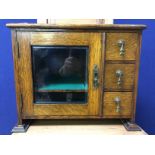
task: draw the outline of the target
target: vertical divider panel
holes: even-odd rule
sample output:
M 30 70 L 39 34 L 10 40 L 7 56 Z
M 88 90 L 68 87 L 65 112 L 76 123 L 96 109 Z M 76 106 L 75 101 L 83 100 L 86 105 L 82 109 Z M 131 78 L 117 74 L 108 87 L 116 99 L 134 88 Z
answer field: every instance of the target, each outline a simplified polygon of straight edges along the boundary
M 87 102 L 91 103 L 89 107 L 89 113 L 93 114 L 94 115 L 99 115 L 99 111 L 101 100 L 100 102 L 101 93 L 100 88 L 101 90 L 101 65 L 100 67 L 101 63 L 101 48 L 102 50 L 101 46 L 102 34 L 100 33 L 90 33 L 90 50 L 89 61 L 90 59 L 89 64 L 89 93 L 88 91 L 89 97 L 89 101 Z M 94 88 L 93 85 L 93 71 L 94 65 L 97 65 L 98 67 L 99 80 L 99 84 L 98 88 Z
M 100 72 L 101 76 L 100 74 L 101 82 L 101 86 L 100 90 L 101 94 L 100 101 L 101 102 L 100 107 L 100 115 L 102 118 L 104 114 L 103 113 L 104 101 L 103 103 L 104 93 L 104 88 L 105 74 L 105 60 L 106 54 L 105 56 L 106 52 L 106 33 L 102 33 L 101 46 L 102 50 L 101 51 L 102 56 L 101 54 L 101 61 L 100 59 L 101 63 L 101 71 Z

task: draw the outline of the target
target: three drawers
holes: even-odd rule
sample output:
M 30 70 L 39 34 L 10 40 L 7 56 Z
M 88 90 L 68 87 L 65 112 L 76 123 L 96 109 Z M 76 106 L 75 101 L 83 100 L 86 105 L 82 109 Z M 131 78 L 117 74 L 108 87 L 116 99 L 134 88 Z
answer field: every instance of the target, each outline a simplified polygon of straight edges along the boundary
M 136 33 L 107 33 L 106 38 L 106 44 L 105 65 L 104 89 L 103 108 L 103 113 L 104 117 L 115 117 L 120 118 L 122 117 L 126 118 L 126 117 L 130 118 L 132 110 L 133 94 L 135 78 L 135 67 L 136 55 L 138 48 L 138 34 Z

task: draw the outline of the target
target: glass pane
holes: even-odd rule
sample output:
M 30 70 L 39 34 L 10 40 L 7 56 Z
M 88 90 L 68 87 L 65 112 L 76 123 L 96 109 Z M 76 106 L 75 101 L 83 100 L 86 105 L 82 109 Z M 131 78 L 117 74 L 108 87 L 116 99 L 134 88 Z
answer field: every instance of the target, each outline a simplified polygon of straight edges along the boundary
M 88 47 L 78 46 L 32 46 L 32 56 L 33 72 L 34 94 L 34 103 L 39 104 L 47 104 L 58 103 L 56 104 L 63 103 L 69 103 L 74 104 L 78 103 L 83 104 L 87 103 L 88 87 L 87 70 L 88 58 Z

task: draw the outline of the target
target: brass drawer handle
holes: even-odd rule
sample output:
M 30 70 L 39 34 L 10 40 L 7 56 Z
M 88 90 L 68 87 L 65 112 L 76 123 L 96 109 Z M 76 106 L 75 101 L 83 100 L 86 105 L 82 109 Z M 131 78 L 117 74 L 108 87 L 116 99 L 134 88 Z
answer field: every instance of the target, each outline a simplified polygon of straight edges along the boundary
M 117 85 L 120 86 L 121 86 L 122 83 L 123 71 L 119 69 L 120 70 L 116 70 L 116 77 L 118 78 L 117 81 Z
M 99 70 L 97 65 L 95 64 L 93 68 L 93 86 L 95 89 L 98 88 L 99 84 Z
M 120 97 L 116 97 L 114 100 L 114 101 L 116 105 L 116 112 L 119 113 L 121 109 L 120 106 L 121 101 Z
M 119 40 L 118 43 L 118 47 L 120 47 L 120 56 L 124 56 L 125 52 L 125 41 L 123 40 Z

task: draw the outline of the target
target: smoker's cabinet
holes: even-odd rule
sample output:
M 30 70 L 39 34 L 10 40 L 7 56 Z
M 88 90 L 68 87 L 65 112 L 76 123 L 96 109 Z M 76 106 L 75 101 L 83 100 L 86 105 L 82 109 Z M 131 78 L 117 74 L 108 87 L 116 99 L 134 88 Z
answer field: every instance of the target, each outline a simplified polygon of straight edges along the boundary
M 24 121 L 31 119 L 92 119 L 100 119 L 109 118 L 126 119 L 131 122 L 124 123 L 127 129 L 135 130 L 138 127 L 134 124 L 138 76 L 139 58 L 141 42 L 141 35 L 142 31 L 145 27 L 145 25 L 56 25 L 22 24 L 8 24 L 6 25 L 12 29 L 12 40 L 14 60 L 16 87 L 16 93 L 18 113 L 18 124 L 14 129 L 14 131 L 24 131 Z

